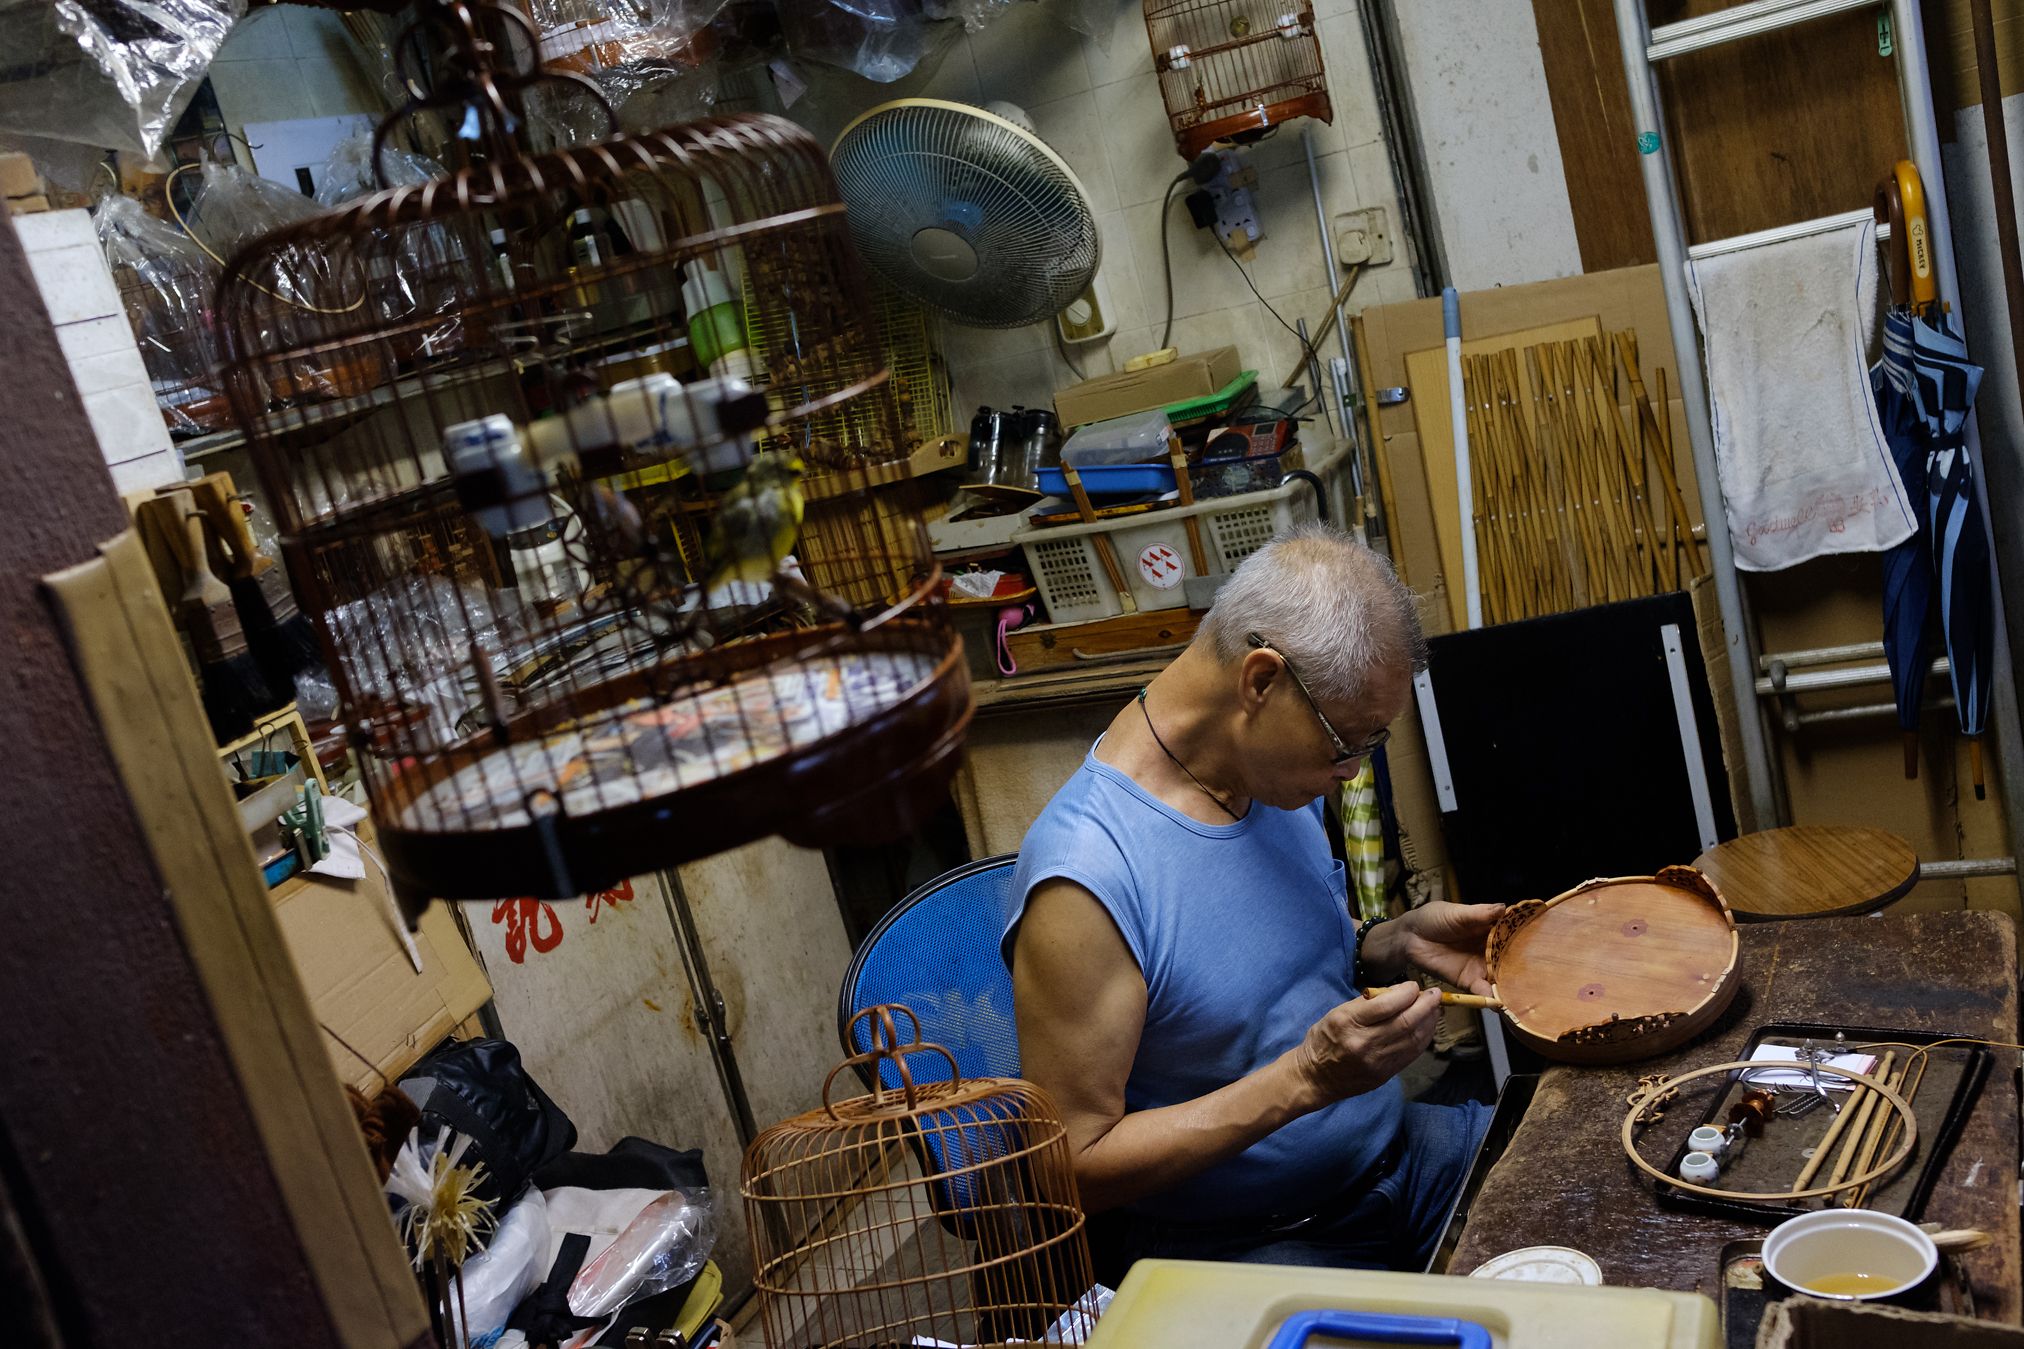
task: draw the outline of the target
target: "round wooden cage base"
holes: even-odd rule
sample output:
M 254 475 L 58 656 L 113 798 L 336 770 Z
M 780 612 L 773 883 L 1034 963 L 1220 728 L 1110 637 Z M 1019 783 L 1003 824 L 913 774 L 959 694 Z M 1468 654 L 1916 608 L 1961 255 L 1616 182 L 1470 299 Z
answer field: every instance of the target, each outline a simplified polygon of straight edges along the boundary
M 1777 1066 L 1760 1061 L 1744 1060 L 1715 1064 L 1668 1079 L 1660 1088 L 1648 1092 L 1627 1111 L 1620 1135 L 1624 1152 L 1634 1165 L 1654 1178 L 1687 1192 L 1720 1199 L 1748 1202 L 1777 1202 L 1824 1197 L 1865 1186 L 1893 1172 L 1909 1158 L 1917 1142 L 1917 1121 L 1909 1103 L 1881 1080 L 1821 1064 L 1819 1070 L 1871 1088 L 1898 1113 L 1905 1126 L 1893 1153 L 1870 1169 L 1834 1184 L 1780 1192 L 1749 1192 L 1725 1190 L 1690 1182 L 1661 1170 L 1646 1161 L 1635 1147 L 1634 1132 L 1644 1113 L 1664 1090 L 1716 1074 Z

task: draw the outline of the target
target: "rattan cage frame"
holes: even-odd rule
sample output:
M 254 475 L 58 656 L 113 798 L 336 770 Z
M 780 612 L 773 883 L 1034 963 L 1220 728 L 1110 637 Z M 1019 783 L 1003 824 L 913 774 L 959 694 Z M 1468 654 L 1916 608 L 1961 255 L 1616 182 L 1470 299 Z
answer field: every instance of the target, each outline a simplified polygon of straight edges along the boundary
M 228 260 L 217 292 L 226 388 L 272 508 L 294 588 L 317 627 L 396 887 L 413 908 L 433 897 L 568 896 L 777 833 L 806 846 L 902 834 L 942 805 L 972 710 L 968 676 L 919 517 L 872 507 L 871 488 L 906 459 L 873 313 L 825 155 L 806 131 L 780 118 L 747 113 L 533 154 L 519 142 L 525 88 L 557 77 L 603 101 L 582 77 L 500 68 L 500 26 L 528 27 L 523 14 L 490 0 L 437 0 L 427 16 L 448 30 L 448 75 L 406 109 L 457 108 L 485 130 L 471 164 L 433 182 L 386 190 L 255 240 Z M 503 412 L 523 436 L 542 419 L 534 394 L 601 392 L 600 309 L 646 315 L 623 333 L 642 350 L 680 345 L 667 306 L 678 272 L 699 265 L 746 269 L 770 300 L 795 306 L 789 376 L 704 407 L 688 385 L 667 396 L 686 406 L 691 444 L 626 451 L 583 444 L 567 415 L 569 450 L 531 487 L 491 460 L 474 474 L 430 453 L 450 423 Z M 803 571 L 813 625 L 790 613 L 776 568 L 774 630 L 730 625 L 707 577 L 692 574 L 731 491 L 710 486 L 650 527 L 607 484 L 635 482 L 642 467 L 707 484 L 712 453 L 736 446 L 806 463 L 807 493 L 825 501 L 825 545 Z M 477 634 L 509 589 L 520 602 L 531 585 L 497 560 L 505 529 L 483 521 L 537 499 L 575 517 L 565 576 L 584 578 L 578 614 L 629 642 L 580 677 L 574 647 L 538 684 L 505 679 Z M 616 732 L 650 712 L 674 721 L 729 706 L 750 748 L 769 735 L 771 757 L 731 756 L 720 772 L 714 739 L 704 769 L 649 777 L 640 734 L 572 802 L 563 788 L 551 741 Z M 779 690 L 883 659 L 891 677 L 876 697 L 796 731 Z M 374 296 L 396 248 L 421 238 L 435 250 L 401 293 L 447 287 L 449 307 L 391 314 Z M 434 576 L 433 612 L 396 610 L 367 643 L 337 612 Z M 431 729 L 420 674 L 405 688 L 393 674 L 417 664 L 470 707 Z M 546 590 L 514 612 L 533 648 L 563 637 Z M 602 251 L 557 243 L 564 223 L 593 208 L 611 223 Z M 523 230 L 525 254 L 506 249 L 503 283 L 486 240 L 501 220 Z M 429 623 L 470 643 L 415 656 Z M 453 318 L 455 341 L 428 342 Z M 379 129 L 376 152 L 402 113 Z

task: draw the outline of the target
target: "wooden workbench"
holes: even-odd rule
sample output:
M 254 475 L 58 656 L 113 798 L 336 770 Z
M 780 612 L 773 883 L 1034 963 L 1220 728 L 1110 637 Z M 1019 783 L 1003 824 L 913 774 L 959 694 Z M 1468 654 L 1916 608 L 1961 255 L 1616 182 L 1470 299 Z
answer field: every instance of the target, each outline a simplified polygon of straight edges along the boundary
M 1619 1136 L 1627 1096 L 1642 1073 L 1673 1072 L 1738 1058 L 1753 1027 L 1772 1021 L 1816 1021 L 2018 1040 L 2018 970 L 2015 926 L 2007 914 L 1960 912 L 1757 924 L 1739 929 L 1744 988 L 1712 1032 L 1682 1051 L 1616 1069 L 1550 1068 L 1506 1153 L 1491 1171 L 1472 1207 L 1450 1270 L 1463 1274 L 1503 1251 L 1537 1244 L 1573 1245 L 1597 1259 L 1606 1283 L 1699 1291 L 1719 1298 L 1714 1269 L 1723 1242 L 1762 1236 L 1769 1228 L 1659 1208 L 1648 1179 L 1622 1157 Z M 1923 1216 L 1949 1227 L 1980 1227 L 1996 1237 L 1992 1247 L 1962 1257 L 1983 1318 L 2020 1321 L 2019 1154 L 2015 1052 L 1997 1051 L 1994 1066 Z M 1693 1111 L 1677 1110 L 1644 1134 L 1644 1154 L 1665 1158 L 1695 1121 Z

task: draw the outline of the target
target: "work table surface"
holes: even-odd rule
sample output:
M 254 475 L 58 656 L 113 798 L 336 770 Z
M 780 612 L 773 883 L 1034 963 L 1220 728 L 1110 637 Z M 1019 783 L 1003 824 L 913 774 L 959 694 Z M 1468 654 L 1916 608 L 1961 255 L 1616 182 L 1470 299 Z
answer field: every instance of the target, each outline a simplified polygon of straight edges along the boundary
M 1733 1004 L 1710 1033 L 1680 1051 L 1616 1068 L 1549 1068 L 1510 1146 L 1488 1175 L 1470 1212 L 1449 1272 L 1466 1273 L 1503 1251 L 1541 1244 L 1574 1246 L 1596 1258 L 1606 1284 L 1696 1290 L 1720 1300 L 1715 1268 L 1722 1243 L 1762 1237 L 1770 1228 L 1659 1208 L 1651 1180 L 1623 1158 L 1619 1137 L 1627 1099 L 1642 1074 L 1675 1073 L 1740 1057 L 1753 1028 L 1771 1021 L 1806 1021 L 1957 1034 L 2007 1042 L 2019 1041 L 2016 927 L 2007 915 L 1982 912 L 1946 913 L 1750 924 L 1739 929 L 1743 982 Z M 1982 1317 L 2015 1323 L 2020 1315 L 2019 1154 L 2015 1051 L 1997 1050 L 1994 1065 L 1922 1217 L 1950 1227 L 1979 1227 L 1995 1236 L 1994 1245 L 1962 1257 Z M 1644 1133 L 1643 1154 L 1662 1163 L 1700 1111 L 1683 1100 L 1677 1112 Z

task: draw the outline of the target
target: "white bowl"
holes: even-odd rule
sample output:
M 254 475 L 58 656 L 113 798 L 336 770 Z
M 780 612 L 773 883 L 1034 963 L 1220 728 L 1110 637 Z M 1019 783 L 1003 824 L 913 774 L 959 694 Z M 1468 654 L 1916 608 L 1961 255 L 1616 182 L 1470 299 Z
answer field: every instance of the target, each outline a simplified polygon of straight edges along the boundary
M 1777 1226 L 1766 1240 L 1763 1249 L 1764 1269 L 1781 1284 L 1810 1296 L 1852 1301 L 1867 1301 L 1898 1296 L 1920 1285 L 1937 1268 L 1938 1252 L 1930 1236 L 1902 1218 L 1866 1210 L 1829 1209 L 1803 1215 Z M 1880 1282 L 1859 1291 L 1840 1291 L 1820 1286 L 1822 1280 L 1849 1274 L 1869 1275 Z

